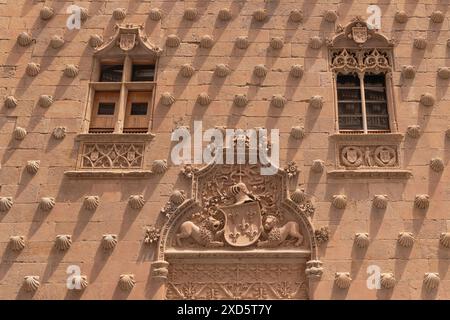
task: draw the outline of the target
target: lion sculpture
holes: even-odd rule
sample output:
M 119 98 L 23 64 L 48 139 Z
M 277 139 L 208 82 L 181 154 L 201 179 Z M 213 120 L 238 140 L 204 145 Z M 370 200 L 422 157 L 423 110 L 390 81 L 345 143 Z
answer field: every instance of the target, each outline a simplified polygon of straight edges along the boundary
M 268 215 L 264 223 L 264 228 L 266 232 L 267 236 L 267 240 L 262 240 L 258 241 L 257 246 L 260 247 L 274 247 L 280 245 L 290 237 L 296 239 L 294 246 L 300 246 L 303 241 L 303 236 L 301 235 L 299 226 L 297 222 L 292 221 L 286 222 L 282 227 L 277 227 L 279 220 L 278 218 L 272 215 Z
M 216 234 L 218 233 L 222 222 L 210 216 L 198 225 L 191 221 L 186 221 L 181 224 L 179 228 L 179 233 L 176 234 L 176 242 L 178 246 L 182 246 L 181 239 L 187 238 L 191 237 L 196 242 L 201 245 L 207 247 L 221 247 L 224 245 L 223 242 L 215 241 Z

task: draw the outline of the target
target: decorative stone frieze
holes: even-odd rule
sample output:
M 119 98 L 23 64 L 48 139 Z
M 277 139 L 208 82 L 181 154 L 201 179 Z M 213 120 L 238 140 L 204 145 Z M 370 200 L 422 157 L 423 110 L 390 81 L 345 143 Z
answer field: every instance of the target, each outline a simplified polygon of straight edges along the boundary
M 161 214 L 165 215 L 166 217 L 170 217 L 176 210 L 184 201 L 186 197 L 185 196 L 185 192 L 182 190 L 174 190 L 165 206 L 160 210 Z

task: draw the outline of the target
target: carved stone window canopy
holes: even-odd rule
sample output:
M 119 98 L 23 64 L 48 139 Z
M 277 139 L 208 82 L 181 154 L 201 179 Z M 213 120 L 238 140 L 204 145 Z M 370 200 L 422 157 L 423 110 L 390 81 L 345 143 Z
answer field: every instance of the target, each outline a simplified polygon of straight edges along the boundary
M 400 150 L 400 144 L 403 139 L 403 134 L 395 133 L 351 134 L 341 134 L 334 134 L 330 136 L 330 141 L 335 144 L 336 164 L 336 169 L 328 172 L 328 176 L 332 178 L 387 178 L 404 179 L 411 177 L 411 171 L 402 169 Z
M 145 161 L 144 160 L 147 143 L 155 136 L 150 133 L 144 134 L 79 134 L 76 138 L 80 145 L 78 155 L 76 170 L 66 171 L 64 175 L 74 178 L 146 178 L 152 175 L 152 171 L 144 168 Z

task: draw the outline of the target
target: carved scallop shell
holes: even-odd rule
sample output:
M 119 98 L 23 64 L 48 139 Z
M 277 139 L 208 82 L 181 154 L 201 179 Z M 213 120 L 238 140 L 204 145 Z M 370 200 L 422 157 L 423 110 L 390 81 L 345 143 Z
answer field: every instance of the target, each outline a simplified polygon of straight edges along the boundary
M 291 129 L 290 134 L 292 138 L 299 140 L 305 137 L 306 133 L 305 134 L 305 130 L 303 126 L 293 126 Z
M 312 97 L 311 97 L 309 101 L 309 105 L 312 107 L 317 109 L 321 109 L 323 106 L 324 101 L 322 96 L 317 95 Z
M 347 203 L 347 199 L 346 195 L 340 194 L 338 195 L 333 195 L 332 201 L 332 205 L 336 208 L 339 209 L 343 209 L 346 207 Z
M 73 64 L 68 64 L 65 66 L 64 73 L 64 74 L 66 77 L 73 78 L 77 76 L 79 72 L 79 67 Z
M 236 94 L 233 101 L 234 104 L 239 107 L 245 107 L 248 103 L 248 99 L 246 95 L 247 94 Z
M 387 206 L 388 201 L 388 197 L 387 195 L 383 195 L 379 194 L 380 195 L 375 195 L 373 199 L 373 206 L 376 208 L 381 209 L 385 209 Z
M 319 159 L 316 159 L 315 161 L 314 159 L 311 168 L 311 170 L 316 173 L 322 173 L 324 170 L 325 164 L 324 166 L 324 161 Z
M 173 93 L 167 92 L 163 92 L 160 99 L 161 104 L 165 106 L 171 106 L 175 101 L 175 97 L 171 94 Z
M 261 22 L 265 20 L 267 20 L 266 19 L 268 15 L 266 10 L 264 9 L 256 9 L 253 14 L 253 18 L 257 21 Z
M 88 13 L 88 9 L 84 7 L 80 7 L 80 18 L 82 22 L 84 22 L 88 19 L 89 15 Z
M 439 242 L 440 240 L 441 245 L 447 248 L 449 248 L 450 246 L 450 232 L 444 232 L 440 234 Z
M 345 289 L 349 288 L 351 283 L 352 279 L 349 272 L 336 272 L 335 275 L 335 282 L 336 286 L 342 289 Z
M 303 12 L 301 10 L 295 9 L 291 11 L 289 15 L 289 21 L 297 23 L 302 21 L 303 19 Z
M 225 77 L 229 75 L 230 73 L 230 68 L 225 64 L 217 64 L 215 69 L 214 74 L 219 77 Z
M 13 135 L 16 140 L 23 140 L 27 134 L 27 132 L 25 128 L 20 127 L 16 127 L 14 130 Z
M 318 36 L 314 36 L 310 38 L 309 46 L 313 49 L 320 49 L 323 44 L 323 43 L 322 39 Z
M 26 169 L 29 174 L 36 174 L 38 171 L 40 167 L 40 161 L 38 160 L 30 160 L 28 161 L 27 162 Z
M 397 240 L 399 244 L 400 245 L 406 248 L 409 248 L 413 246 L 415 239 L 413 233 L 409 232 L 400 232 L 398 236 L 398 240 Z
M 354 241 L 357 247 L 361 248 L 365 248 L 368 247 L 369 243 L 370 243 L 369 234 L 367 233 L 356 233 L 355 236 Z
M 426 48 L 427 46 L 427 41 L 426 39 L 422 37 L 417 37 L 419 38 L 415 38 L 413 43 L 415 48 L 418 49 L 422 50 Z
M 103 37 L 102 35 L 94 34 L 90 36 L 89 43 L 91 47 L 95 48 L 100 47 L 103 43 L 104 42 Z
M 447 42 L 447 47 L 450 48 L 450 39 L 448 39 Z
M 432 12 L 430 16 L 430 20 L 434 23 L 438 24 L 443 22 L 445 18 L 444 12 L 437 10 L 433 12 Z
M 214 42 L 214 40 L 212 36 L 208 35 L 205 35 L 201 37 L 200 42 L 199 44 L 201 48 L 211 48 L 213 46 Z
M 76 275 L 72 277 L 72 284 L 74 285 L 72 290 L 78 290 L 80 291 L 85 289 L 88 285 L 87 276 L 83 275 Z
M 67 250 L 71 247 L 72 241 L 72 236 L 70 235 L 57 235 L 55 241 L 55 246 L 58 250 L 62 251 L 66 251 Z
M 274 96 L 273 94 L 271 101 L 271 105 L 277 108 L 281 108 L 285 106 L 287 102 L 287 99 L 281 94 L 275 94 Z
M 54 14 L 54 9 L 50 7 L 46 6 L 44 6 L 40 11 L 40 18 L 43 20 L 48 20 L 52 18 Z
M 38 105 L 44 108 L 47 108 L 51 106 L 53 102 L 53 97 L 50 95 L 42 95 L 39 97 L 38 104 Z
M 9 241 L 9 243 L 11 250 L 16 251 L 20 251 L 24 249 L 25 247 L 25 237 L 23 236 L 19 236 L 10 236 Z
M 103 250 L 112 250 L 117 244 L 117 235 L 113 234 L 106 234 L 102 236 L 102 242 L 101 242 Z
M 409 137 L 410 136 L 412 138 L 416 138 L 420 137 L 420 129 L 421 129 L 419 125 L 409 125 L 406 131 Z
M 119 285 L 120 289 L 124 291 L 128 291 L 132 290 L 136 283 L 135 278 L 133 274 L 121 274 L 119 278 Z
M 428 107 L 430 107 L 434 105 L 435 101 L 435 99 L 433 95 L 429 93 L 425 93 L 421 95 L 420 99 L 420 103 L 425 106 Z
M 33 39 L 31 35 L 27 32 L 22 32 L 18 35 L 17 40 L 17 42 L 20 46 L 25 47 L 29 45 L 33 42 Z
M 444 169 L 444 163 L 442 159 L 440 158 L 434 158 L 430 160 L 430 167 L 433 171 L 438 172 L 442 172 Z
M 180 70 L 180 74 L 184 77 L 188 78 L 192 76 L 194 74 L 195 70 L 193 66 L 191 64 L 187 63 L 183 65 L 182 65 Z
M 416 208 L 423 209 L 427 209 L 429 206 L 429 195 L 425 194 L 421 194 L 415 196 L 414 204 Z
M 162 19 L 162 13 L 161 9 L 157 8 L 152 8 L 151 10 L 150 8 L 149 15 L 150 19 L 154 21 L 158 21 Z
M 411 65 L 406 65 L 402 67 L 402 74 L 405 79 L 411 79 L 415 77 L 416 71 L 415 67 Z
M 65 42 L 63 37 L 59 35 L 53 35 L 50 41 L 50 45 L 53 49 L 57 49 L 63 46 Z
M 183 203 L 186 199 L 186 197 L 184 191 L 180 190 L 174 190 L 171 195 L 169 200 L 173 203 L 177 205 L 179 205 Z
M 90 211 L 96 210 L 100 202 L 99 196 L 85 196 L 84 201 L 84 208 L 87 210 L 92 210 Z
M 396 283 L 396 280 L 393 273 L 382 273 L 381 276 L 381 286 L 385 289 L 390 289 L 394 287 Z
M 31 276 L 25 276 L 24 278 L 23 285 L 26 291 L 29 292 L 33 292 L 37 290 L 40 287 L 39 276 L 35 276 L 29 275 Z
M 166 41 L 166 46 L 174 48 L 179 46 L 181 42 L 181 39 L 175 34 L 171 34 L 167 36 Z
M 290 199 L 296 203 L 298 204 L 302 203 L 307 200 L 306 194 L 304 190 L 304 189 L 297 188 L 295 191 L 290 194 Z
M 259 64 L 254 67 L 253 73 L 256 77 L 261 78 L 265 77 L 266 76 L 268 71 L 267 67 L 263 64 Z
M 18 104 L 18 100 L 13 96 L 7 96 L 4 101 L 4 106 L 8 108 L 15 108 Z
M 197 103 L 203 106 L 206 106 L 210 104 L 211 103 L 211 99 L 207 93 L 205 92 L 203 92 L 199 94 L 197 98 Z
M 402 24 L 407 22 L 408 20 L 408 16 L 406 12 L 401 10 L 400 10 L 398 11 L 397 11 L 394 18 L 397 23 L 401 23 Z
M 50 211 L 55 205 L 55 199 L 52 197 L 42 197 L 39 204 L 39 208 L 43 211 Z
M 219 19 L 223 21 L 227 21 L 231 20 L 232 16 L 232 14 L 231 10 L 227 8 L 224 8 L 220 10 L 218 14 Z
M 113 18 L 116 20 L 121 20 L 125 19 L 126 15 L 126 9 L 124 8 L 117 8 L 113 10 Z
M 270 41 L 270 47 L 273 49 L 278 50 L 283 48 L 284 44 L 284 42 L 282 38 L 280 37 L 272 37 Z
M 66 128 L 61 126 L 57 127 L 56 126 L 53 130 L 52 135 L 55 139 L 63 139 L 66 135 Z
M 450 129 L 447 129 L 445 133 L 445 134 L 448 140 L 449 138 L 450 140 Z
M 195 20 L 197 18 L 198 14 L 198 10 L 195 8 L 186 8 L 183 15 L 184 19 L 191 21 Z
M 439 273 L 425 273 L 423 281 L 423 283 L 425 287 L 428 291 L 431 291 L 435 289 L 439 286 L 440 280 Z
M 10 210 L 13 204 L 13 198 L 11 197 L 0 197 L 0 212 L 5 212 Z
M 31 62 L 27 64 L 26 71 L 27 75 L 34 77 L 38 75 L 40 71 L 40 64 L 33 62 Z
M 157 174 L 161 174 L 167 171 L 168 166 L 167 164 L 167 160 L 163 159 L 159 160 L 154 160 L 152 164 L 152 172 L 156 173 Z
M 324 13 L 323 18 L 324 16 L 325 21 L 332 23 L 333 23 L 337 20 L 338 16 L 338 15 L 336 10 L 326 10 Z
M 294 64 L 296 65 L 292 65 L 290 71 L 290 76 L 296 78 L 301 78 L 303 76 L 304 70 L 303 66 L 298 64 Z
M 450 77 L 450 68 L 448 67 L 439 67 L 437 73 L 439 77 L 439 78 L 444 79 L 449 79 Z
M 129 198 L 128 202 L 129 206 L 133 209 L 140 209 L 144 206 L 145 202 L 143 195 L 131 195 Z
M 240 49 L 244 49 L 248 48 L 249 44 L 249 41 L 247 36 L 238 36 L 235 41 L 235 43 L 236 47 Z

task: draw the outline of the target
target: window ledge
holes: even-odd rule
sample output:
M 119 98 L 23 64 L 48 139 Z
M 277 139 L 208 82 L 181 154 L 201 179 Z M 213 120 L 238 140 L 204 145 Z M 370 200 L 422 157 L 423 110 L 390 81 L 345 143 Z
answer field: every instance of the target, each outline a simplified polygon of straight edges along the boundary
M 148 178 L 154 173 L 150 170 L 74 170 L 72 171 L 65 171 L 64 173 L 67 177 L 72 178 L 108 178 L 106 179 L 114 178 L 112 179 L 119 178 Z
M 113 142 L 111 141 L 118 142 L 143 142 L 152 140 L 156 136 L 151 133 L 88 133 L 86 134 L 78 134 L 75 139 L 76 141 L 89 142 Z
M 333 178 L 371 178 L 394 179 L 408 179 L 412 176 L 412 172 L 408 170 L 396 169 L 383 169 L 377 170 L 371 169 L 349 170 L 344 169 L 342 170 L 333 170 L 327 172 L 328 177 Z

